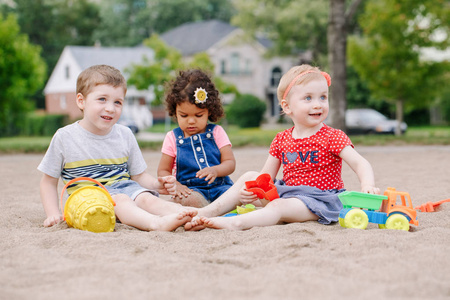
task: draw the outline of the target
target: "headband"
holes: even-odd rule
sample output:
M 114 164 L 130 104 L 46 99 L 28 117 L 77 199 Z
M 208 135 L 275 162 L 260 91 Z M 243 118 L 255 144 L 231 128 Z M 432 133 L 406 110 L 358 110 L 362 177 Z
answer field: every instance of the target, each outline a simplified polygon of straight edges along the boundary
M 325 72 L 321 72 L 314 70 L 310 70 L 303 72 L 296 76 L 290 83 L 286 89 L 283 95 L 283 97 L 282 99 L 284 100 L 297 80 L 301 77 L 309 73 L 315 73 L 322 74 L 325 78 L 329 87 L 331 84 L 331 78 L 329 74 Z

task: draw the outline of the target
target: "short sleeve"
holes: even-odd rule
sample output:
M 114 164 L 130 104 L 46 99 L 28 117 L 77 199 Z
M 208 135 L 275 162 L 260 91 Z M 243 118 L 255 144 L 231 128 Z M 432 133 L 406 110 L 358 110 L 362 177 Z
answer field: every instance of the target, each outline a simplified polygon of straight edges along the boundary
M 280 139 L 281 139 L 281 134 L 283 133 L 278 133 L 273 140 L 270 146 L 269 150 L 269 154 L 275 158 L 282 160 L 281 159 L 279 143 Z
M 230 141 L 228 136 L 225 131 L 220 125 L 216 125 L 213 132 L 215 142 L 219 149 L 220 149 L 225 146 L 230 145 L 231 147 L 231 141 Z
M 343 131 L 338 129 L 334 129 L 332 135 L 330 139 L 330 152 L 338 156 L 343 149 L 348 146 L 354 147 L 350 139 Z
M 175 136 L 173 131 L 171 131 L 167 133 L 164 139 L 162 147 L 161 152 L 172 157 L 176 157 L 176 141 Z
M 63 148 L 62 135 L 60 130 L 58 130 L 53 137 L 44 157 L 39 165 L 37 169 L 42 172 L 50 176 L 55 178 L 59 178 L 62 172 L 64 163 Z

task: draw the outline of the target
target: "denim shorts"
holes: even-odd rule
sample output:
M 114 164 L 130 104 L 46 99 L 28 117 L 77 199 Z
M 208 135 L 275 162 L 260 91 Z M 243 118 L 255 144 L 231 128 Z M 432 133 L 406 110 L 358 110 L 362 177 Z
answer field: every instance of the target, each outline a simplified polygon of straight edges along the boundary
M 115 183 L 109 186 L 105 184 L 105 188 L 107 189 L 111 196 L 118 194 L 124 194 L 131 198 L 134 201 L 138 195 L 144 192 L 148 192 L 158 197 L 159 193 L 153 190 L 150 190 L 141 186 L 136 182 L 131 180 L 124 180 Z
M 338 221 L 340 210 L 344 207 L 338 197 L 341 192 L 346 191 L 343 189 L 321 190 L 311 186 L 287 186 L 283 180 L 276 180 L 275 184 L 280 198 L 297 198 L 304 202 L 308 209 L 319 217 L 318 222 L 322 224 L 328 224 Z

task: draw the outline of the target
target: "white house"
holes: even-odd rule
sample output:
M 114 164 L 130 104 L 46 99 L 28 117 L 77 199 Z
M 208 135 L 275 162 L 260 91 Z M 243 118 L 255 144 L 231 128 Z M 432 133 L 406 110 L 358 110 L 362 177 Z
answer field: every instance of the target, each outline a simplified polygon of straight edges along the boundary
M 219 20 L 210 20 L 201 22 L 187 23 L 161 34 L 161 39 L 165 41 L 168 45 L 178 49 L 186 60 L 191 59 L 196 53 L 206 52 L 215 66 L 215 73 L 228 83 L 234 84 L 241 93 L 253 94 L 266 102 L 267 106 L 266 118 L 267 122 L 274 122 L 278 119 L 280 110 L 276 94 L 277 86 L 282 75 L 299 62 L 311 62 L 311 52 L 304 52 L 298 56 L 284 57 L 265 57 L 271 46 L 270 40 L 262 39 L 253 40 L 241 29 Z
M 102 64 L 110 65 L 120 70 L 126 79 L 129 77 L 126 71 L 132 64 L 142 64 L 144 57 L 151 62 L 154 58 L 154 52 L 147 47 L 114 47 L 66 46 L 63 51 L 46 85 L 44 90 L 46 106 L 46 112 L 56 114 L 67 114 L 71 120 L 82 117 L 82 114 L 76 105 L 76 81 L 79 74 L 85 69 L 93 65 Z M 127 90 L 126 99 L 122 115 L 126 118 L 134 120 L 139 128 L 144 128 L 152 125 L 153 121 L 152 115 L 148 107 L 154 96 L 150 90 L 141 91 L 132 86 L 128 86 Z

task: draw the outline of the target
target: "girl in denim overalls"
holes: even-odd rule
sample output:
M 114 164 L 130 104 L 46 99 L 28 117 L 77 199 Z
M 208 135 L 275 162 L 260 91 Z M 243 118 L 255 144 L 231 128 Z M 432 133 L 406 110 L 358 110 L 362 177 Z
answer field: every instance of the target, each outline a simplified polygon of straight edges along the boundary
M 179 127 L 167 133 L 162 148 L 162 155 L 158 170 L 158 176 L 176 175 L 177 183 L 177 193 L 172 200 L 186 206 L 201 207 L 205 206 L 219 197 L 233 184 L 229 176 L 235 169 L 235 160 L 231 148 L 231 143 L 227 135 L 222 127 L 208 122 L 217 122 L 224 114 L 218 92 L 208 75 L 199 70 L 181 71 L 175 80 L 170 83 L 165 102 L 169 115 L 175 117 L 178 123 Z

